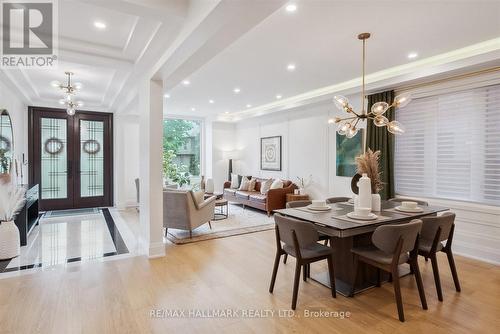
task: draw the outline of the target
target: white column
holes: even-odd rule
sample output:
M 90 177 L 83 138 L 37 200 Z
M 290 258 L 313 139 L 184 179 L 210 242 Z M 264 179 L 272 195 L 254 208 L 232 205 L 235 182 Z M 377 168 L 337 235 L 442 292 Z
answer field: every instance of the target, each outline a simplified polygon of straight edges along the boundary
M 139 167 L 140 183 L 140 214 L 141 236 L 140 244 L 145 252 L 149 257 L 160 257 L 165 255 L 165 249 L 163 241 L 163 213 L 162 158 L 163 128 L 163 105 L 162 82 L 148 79 L 141 83 L 139 90 L 139 107 L 141 116 L 140 127 L 140 163 Z

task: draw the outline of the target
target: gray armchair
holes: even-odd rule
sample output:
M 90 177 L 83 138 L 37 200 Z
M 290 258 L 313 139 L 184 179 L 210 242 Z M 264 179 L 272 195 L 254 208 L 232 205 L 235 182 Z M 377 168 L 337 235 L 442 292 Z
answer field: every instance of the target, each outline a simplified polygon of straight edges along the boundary
M 213 196 L 198 203 L 192 191 L 172 190 L 165 190 L 163 193 L 163 225 L 165 228 L 165 237 L 167 234 L 168 228 L 180 229 L 185 230 L 189 230 L 190 238 L 192 237 L 192 230 L 208 222 L 211 229 L 210 221 L 213 219 L 216 198 Z

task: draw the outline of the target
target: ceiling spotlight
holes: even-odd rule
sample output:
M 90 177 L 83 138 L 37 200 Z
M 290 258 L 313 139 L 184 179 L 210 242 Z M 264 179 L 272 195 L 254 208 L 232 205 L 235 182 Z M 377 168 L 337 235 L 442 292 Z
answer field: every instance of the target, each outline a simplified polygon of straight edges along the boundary
M 296 65 L 292 63 L 287 65 L 287 70 L 290 71 L 294 71 L 296 69 Z
M 233 89 L 233 92 L 237 94 L 241 91 L 240 88 L 237 87 Z
M 170 98 L 170 95 L 168 94 L 164 94 L 164 97 L 168 99 Z
M 407 57 L 410 59 L 413 59 L 418 57 L 418 54 L 415 52 L 410 52 Z
M 247 104 L 246 106 L 247 108 L 251 108 L 253 106 L 251 104 Z
M 276 95 L 276 99 L 281 99 L 282 97 L 282 95 Z
M 107 27 L 105 23 L 100 21 L 95 21 L 94 24 L 95 27 L 102 30 L 105 29 L 107 28 L 105 27 Z
M 229 114 L 229 111 L 226 111 L 225 114 Z
M 210 104 L 214 104 L 215 102 L 215 101 L 211 99 L 208 101 Z
M 186 86 L 190 85 L 190 81 L 189 80 L 186 80 L 182 81 L 182 83 L 185 87 Z
M 286 11 L 289 12 L 295 12 L 297 9 L 297 5 L 293 4 L 290 4 L 286 6 Z
M 196 108 L 192 107 L 191 110 L 192 111 L 196 111 Z

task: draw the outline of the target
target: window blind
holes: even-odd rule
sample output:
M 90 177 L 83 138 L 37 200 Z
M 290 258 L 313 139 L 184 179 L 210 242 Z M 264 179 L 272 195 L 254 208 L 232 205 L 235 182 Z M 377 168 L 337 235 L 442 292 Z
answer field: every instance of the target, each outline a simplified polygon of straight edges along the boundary
M 395 193 L 402 195 L 461 200 L 494 205 L 500 205 L 500 85 L 495 85 L 415 99 L 404 108 L 396 110 L 396 119 L 406 126 L 406 133 L 395 138 Z

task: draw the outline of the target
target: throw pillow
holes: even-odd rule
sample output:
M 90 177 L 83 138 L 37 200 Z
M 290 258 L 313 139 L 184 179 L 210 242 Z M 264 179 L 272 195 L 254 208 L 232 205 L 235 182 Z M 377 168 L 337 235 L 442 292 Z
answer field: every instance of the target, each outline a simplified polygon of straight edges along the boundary
M 255 188 L 257 180 L 256 178 L 252 178 L 249 182 L 248 191 L 255 191 Z
M 238 174 L 231 174 L 231 188 L 234 189 L 238 189 L 240 185 L 240 179 Z
M 283 182 L 282 180 L 278 179 L 277 179 L 273 181 L 270 187 L 270 189 L 279 189 L 283 188 L 284 183 Z
M 194 199 L 197 204 L 199 204 L 203 202 L 204 200 L 204 192 L 200 190 L 201 191 L 196 191 L 192 192 L 193 194 Z
M 243 177 L 241 181 L 241 183 L 239 189 L 240 190 L 244 191 L 248 191 L 250 185 L 250 181 L 247 177 Z
M 260 193 L 266 195 L 269 190 L 273 182 L 273 179 L 269 179 L 261 182 L 261 186 Z

